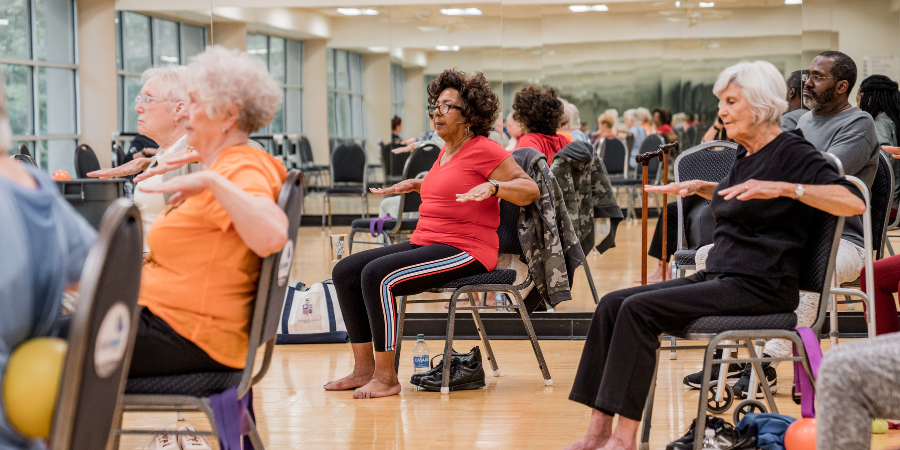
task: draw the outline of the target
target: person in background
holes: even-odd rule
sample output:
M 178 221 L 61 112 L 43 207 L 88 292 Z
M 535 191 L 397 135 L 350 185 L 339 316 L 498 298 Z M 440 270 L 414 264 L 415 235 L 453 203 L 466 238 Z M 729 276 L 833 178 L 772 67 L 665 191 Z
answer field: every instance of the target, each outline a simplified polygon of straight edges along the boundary
M 609 113 L 604 113 L 599 116 L 597 120 L 598 124 L 598 130 L 594 137 L 595 141 L 603 138 L 616 136 L 616 134 L 613 128 L 615 124 L 614 118 Z
M 648 109 L 643 107 L 636 108 L 636 111 L 640 122 L 640 126 L 644 128 L 647 136 L 653 133 L 653 129 L 651 124 L 653 117 Z
M 868 113 L 874 118 L 875 130 L 880 146 L 897 147 L 900 134 L 900 90 L 898 90 L 898 83 L 883 75 L 872 75 L 863 80 L 858 91 L 856 102 L 860 109 Z M 891 155 L 885 152 L 894 174 L 893 209 L 897 210 L 897 205 L 900 200 L 900 160 L 890 157 Z
M 396 115 L 391 118 L 391 143 L 394 145 L 406 145 L 410 142 L 404 142 L 400 135 L 402 131 L 402 119 Z
M 635 137 L 628 161 L 631 168 L 636 168 L 637 164 L 634 157 L 638 154 L 641 145 L 648 134 L 646 129 L 641 124 L 642 121 L 638 109 L 629 109 L 624 112 L 623 117 L 623 121 L 626 127 L 627 125 L 629 132 Z
M 129 148 L 120 164 L 124 164 L 130 162 L 136 158 L 148 158 L 155 155 L 159 146 L 155 141 L 148 137 L 140 134 L 140 126 L 139 128 L 139 134 L 133 138 L 129 144 Z
M 677 140 L 677 137 L 671 124 L 672 122 L 672 115 L 669 110 L 662 108 L 657 108 L 653 110 L 653 122 L 656 134 L 660 134 L 665 138 L 667 142 L 673 142 Z
M 613 119 L 613 123 L 617 123 L 619 119 L 619 114 L 617 110 L 613 108 L 611 108 L 604 111 L 605 114 L 609 114 Z
M 564 136 L 556 133 L 564 117 L 564 106 L 556 91 L 553 87 L 541 88 L 536 85 L 532 84 L 525 87 L 515 95 L 513 103 L 513 117 L 522 127 L 525 133 L 517 141 L 516 148 L 529 147 L 535 148 L 546 156 L 549 164 L 556 153 L 571 141 Z
M 523 132 L 521 125 L 514 119 L 513 114 L 515 113 L 510 113 L 507 117 L 505 122 L 506 124 L 506 130 L 510 137 L 509 143 L 506 147 L 507 150 L 512 151 L 517 148 L 517 142 L 518 138 L 522 136 Z
M 784 131 L 790 131 L 794 130 L 800 117 L 808 111 L 802 108 L 803 104 L 802 99 L 802 89 L 801 77 L 804 72 L 799 70 L 791 73 L 791 75 L 787 78 L 786 83 L 788 90 L 787 97 L 788 107 L 788 111 L 782 118 L 781 129 Z
M 579 110 L 574 104 L 567 102 L 565 106 L 565 113 L 569 120 L 568 123 L 568 131 L 574 141 L 579 141 L 589 143 L 591 143 L 591 139 L 581 130 L 581 122 Z
M 0 230 L 0 299 L 0 385 L 2 385 L 9 357 L 16 347 L 31 338 L 48 336 L 61 310 L 63 291 L 78 284 L 89 250 L 96 240 L 96 232 L 72 207 L 60 194 L 55 182 L 37 168 L 8 158 L 12 135 L 6 104 L 5 84 L 0 73 Z M 3 402 L 0 400 L 0 449 L 37 450 L 45 448 L 45 443 L 19 435 L 7 421 Z
M 504 148 L 509 145 L 509 137 L 504 129 L 504 121 L 502 116 L 498 115 L 498 117 L 494 125 L 493 133 L 492 131 L 490 138 L 498 142 Z
M 703 143 L 715 140 L 729 141 L 727 130 L 725 129 L 725 125 L 720 117 L 717 116 L 712 126 L 707 130 L 702 139 Z
M 429 123 L 430 131 L 422 136 L 423 137 L 415 138 L 411 143 L 392 149 L 391 152 L 395 154 L 408 153 L 419 147 L 430 143 L 435 145 L 439 148 L 443 147 L 445 143 L 438 135 L 434 129 L 433 116 L 429 115 Z

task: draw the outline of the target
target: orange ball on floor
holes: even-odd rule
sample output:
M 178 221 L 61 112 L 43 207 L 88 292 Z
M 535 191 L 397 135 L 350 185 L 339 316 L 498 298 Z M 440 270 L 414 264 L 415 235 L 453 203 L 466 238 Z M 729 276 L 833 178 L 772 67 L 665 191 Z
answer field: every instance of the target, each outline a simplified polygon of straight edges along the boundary
M 816 431 L 817 427 L 815 418 L 803 418 L 791 424 L 785 433 L 784 444 L 786 450 L 815 450 L 816 446 Z
M 65 180 L 71 180 L 71 178 L 69 174 L 64 170 L 56 170 L 50 177 L 54 180 L 60 181 Z

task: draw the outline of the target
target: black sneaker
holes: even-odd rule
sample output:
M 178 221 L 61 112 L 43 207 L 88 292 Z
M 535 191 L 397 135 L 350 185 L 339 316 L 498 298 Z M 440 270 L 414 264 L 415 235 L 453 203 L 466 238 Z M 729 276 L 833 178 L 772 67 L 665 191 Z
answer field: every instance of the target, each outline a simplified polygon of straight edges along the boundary
M 733 387 L 733 391 L 736 397 L 742 398 L 746 398 L 749 390 L 750 377 L 752 365 L 747 363 L 740 379 Z M 777 392 L 777 373 L 775 367 L 773 367 L 768 363 L 763 363 L 762 366 L 765 376 L 771 391 L 773 394 Z M 757 392 L 757 399 L 765 398 L 765 395 L 760 388 Z
M 459 353 L 454 350 L 451 353 L 451 367 L 456 364 L 461 360 L 468 363 L 468 362 L 477 361 L 481 363 L 482 359 L 479 346 L 476 346 L 471 349 L 469 353 Z M 440 353 L 432 357 L 432 365 L 435 358 L 441 358 L 438 364 L 424 373 L 414 374 L 411 377 L 411 384 L 418 385 L 424 376 L 430 376 L 436 374 L 442 374 L 443 370 L 443 353 Z
M 477 389 L 485 386 L 485 373 L 481 362 L 477 361 L 471 361 L 455 360 L 451 360 L 449 391 Z M 429 376 L 425 376 L 420 379 L 418 386 L 427 391 L 441 391 L 443 380 L 443 373 L 436 373 Z
M 683 382 L 686 385 L 694 389 L 699 389 L 702 382 L 703 371 L 701 371 L 684 377 Z M 728 372 L 725 379 L 739 379 L 743 370 L 743 365 L 734 363 L 729 364 Z M 714 364 L 712 368 L 710 380 L 715 381 L 718 379 L 720 367 L 721 364 Z M 715 358 L 721 358 L 721 350 L 717 350 L 716 353 Z
M 707 416 L 706 425 L 706 429 L 710 429 L 715 430 L 717 440 L 718 440 L 720 447 L 725 448 L 732 446 L 739 436 L 734 427 L 723 419 L 712 416 Z M 681 438 L 668 444 L 665 450 L 692 450 L 694 446 L 694 434 L 696 423 L 696 418 L 687 433 Z

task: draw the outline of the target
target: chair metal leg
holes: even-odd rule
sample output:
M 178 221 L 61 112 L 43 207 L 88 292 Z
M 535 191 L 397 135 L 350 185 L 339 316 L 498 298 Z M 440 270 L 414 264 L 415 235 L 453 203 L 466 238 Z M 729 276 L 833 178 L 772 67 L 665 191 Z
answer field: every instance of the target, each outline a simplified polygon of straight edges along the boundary
M 500 376 L 500 374 L 497 362 L 492 350 L 489 339 L 478 311 L 473 309 L 471 311 L 476 327 L 486 351 L 488 360 L 490 361 L 494 377 Z M 467 295 L 470 306 L 475 307 L 476 303 L 475 297 L 473 293 L 469 293 Z
M 364 193 L 362 195 L 362 207 L 361 214 L 362 218 L 368 218 L 369 215 L 368 210 L 367 195 Z
M 634 217 L 634 208 L 633 203 L 634 195 L 634 187 L 629 185 L 628 190 L 628 197 L 627 212 L 627 216 L 626 220 L 631 221 Z
M 599 304 L 600 300 L 591 274 L 587 260 L 585 260 L 582 265 L 583 265 L 585 273 L 595 304 Z
M 832 294 L 831 297 L 832 299 L 831 304 L 830 325 L 831 329 L 829 334 L 832 347 L 838 345 L 839 337 L 838 325 L 837 304 L 837 299 L 836 295 Z
M 452 346 L 455 324 L 456 304 L 458 297 L 458 291 L 455 291 L 451 297 L 448 309 L 449 313 L 448 315 L 447 334 L 445 342 L 445 347 L 443 357 L 443 380 L 441 390 L 441 395 L 447 395 L 450 391 L 449 387 L 452 352 Z
M 751 363 L 757 379 L 758 383 L 761 387 L 766 399 L 770 413 L 778 414 L 778 409 L 762 368 L 762 363 L 758 362 Z M 745 345 L 751 358 L 755 358 L 759 357 L 759 352 L 754 348 L 749 339 L 745 341 Z M 755 400 L 756 390 L 756 386 L 754 382 L 752 374 L 749 387 L 750 392 L 747 398 Z M 759 339 L 757 343 L 761 342 L 763 343 L 758 348 L 763 349 L 765 344 L 763 340 Z
M 329 199 L 328 195 L 326 193 L 323 198 L 322 213 L 322 230 L 324 231 L 326 223 L 326 204 L 328 203 Z
M 707 398 L 710 387 L 710 381 L 708 376 L 702 376 L 701 381 L 699 400 L 698 413 L 695 425 L 695 430 L 705 430 L 706 426 L 707 404 Z M 708 374 L 712 370 L 714 355 L 718 344 L 718 340 L 714 339 L 708 345 L 704 359 L 703 373 Z M 703 434 L 696 432 L 694 435 L 694 450 L 702 450 L 702 446 Z M 726 353 L 726 349 L 723 349 L 723 356 Z
M 894 251 L 892 247 L 892 245 L 889 238 L 886 235 L 885 237 L 885 242 L 888 252 L 890 256 L 894 256 Z
M 348 256 L 352 255 L 352 251 L 354 236 L 357 233 L 351 228 L 348 239 Z
M 395 351 L 395 371 L 399 372 L 400 361 L 402 340 L 403 340 L 403 334 L 405 318 L 405 314 L 407 302 L 406 302 L 404 297 L 398 295 L 397 299 L 398 303 L 398 312 L 397 339 L 394 351 Z
M 642 426 L 640 446 L 640 450 L 649 450 L 649 439 L 652 422 L 652 413 L 655 396 L 655 392 L 657 385 L 657 381 L 659 362 L 660 349 L 657 347 L 656 356 L 656 363 L 651 385 L 645 405 L 643 418 L 642 422 Z
M 254 420 L 248 416 L 248 420 L 250 425 L 250 430 L 248 436 L 255 450 L 265 450 L 260 437 L 257 430 Z
M 513 295 L 516 309 L 517 309 L 524 324 L 533 348 L 533 350 L 537 359 L 545 381 L 545 386 L 552 386 L 553 382 L 539 344 L 531 322 L 525 307 L 524 302 L 520 294 L 517 290 L 510 290 L 509 293 Z

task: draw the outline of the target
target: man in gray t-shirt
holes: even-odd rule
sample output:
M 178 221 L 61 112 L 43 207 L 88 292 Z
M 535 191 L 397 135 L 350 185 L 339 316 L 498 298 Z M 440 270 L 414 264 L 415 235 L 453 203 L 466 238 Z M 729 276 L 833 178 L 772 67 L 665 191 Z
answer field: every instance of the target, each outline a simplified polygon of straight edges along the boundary
M 869 114 L 849 104 L 848 99 L 856 79 L 856 65 L 846 54 L 830 51 L 821 54 L 813 60 L 806 73 L 803 88 L 804 103 L 811 110 L 799 119 L 797 129 L 801 130 L 805 138 L 819 150 L 832 154 L 841 161 L 845 174 L 860 178 L 870 190 L 877 170 L 879 144 L 873 119 Z M 863 262 L 863 228 L 861 216 L 846 218 L 836 265 L 837 282 L 847 282 L 858 278 Z
M 786 81 L 787 89 L 786 101 L 788 102 L 788 111 L 782 117 L 780 128 L 784 131 L 791 131 L 796 129 L 797 123 L 799 118 L 809 110 L 803 109 L 802 98 L 802 81 L 801 83 L 802 71 L 793 71 Z

